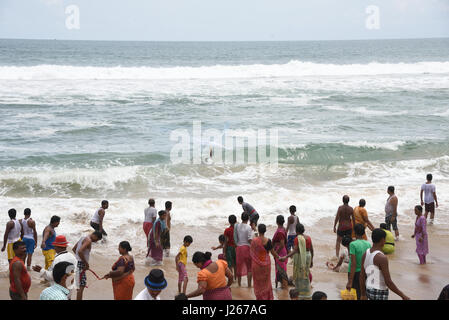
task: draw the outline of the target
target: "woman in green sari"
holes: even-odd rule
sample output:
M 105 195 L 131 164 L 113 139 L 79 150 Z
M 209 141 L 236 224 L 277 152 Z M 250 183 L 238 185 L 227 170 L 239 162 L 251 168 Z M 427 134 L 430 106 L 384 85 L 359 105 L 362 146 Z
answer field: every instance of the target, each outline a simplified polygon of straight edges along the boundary
M 312 258 L 311 250 L 306 248 L 311 248 L 311 241 L 310 237 L 304 235 L 305 228 L 302 224 L 298 223 L 296 226 L 296 232 L 297 236 L 294 241 L 294 249 L 286 256 L 280 259 L 281 261 L 293 256 L 293 280 L 296 288 L 299 292 L 299 300 L 307 300 L 311 299 L 311 288 L 309 274 L 310 276 L 310 269 L 312 265 Z

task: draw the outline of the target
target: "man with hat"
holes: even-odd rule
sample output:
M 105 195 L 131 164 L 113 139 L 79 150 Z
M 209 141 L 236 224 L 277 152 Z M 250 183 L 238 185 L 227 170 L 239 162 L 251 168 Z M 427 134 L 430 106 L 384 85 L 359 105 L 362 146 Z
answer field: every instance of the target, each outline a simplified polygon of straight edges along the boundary
M 167 287 L 167 282 L 165 278 L 164 279 L 164 274 L 162 270 L 158 269 L 153 269 L 145 279 L 144 283 L 145 283 L 146 288 L 137 295 L 134 300 L 160 300 L 159 293 L 160 295 L 161 291 Z
M 77 260 L 75 256 L 71 253 L 67 251 L 68 243 L 64 235 L 58 235 L 55 240 L 52 244 L 56 253 L 55 258 L 48 270 L 43 269 L 41 266 L 37 265 L 33 266 L 33 270 L 40 273 L 40 276 L 48 281 L 53 285 L 54 283 L 53 272 L 54 266 L 60 262 L 67 262 L 73 264 L 75 267 L 75 273 L 77 266 Z M 71 299 L 73 289 L 71 289 L 68 295 L 68 299 Z M 68 284 L 69 288 L 72 284 Z

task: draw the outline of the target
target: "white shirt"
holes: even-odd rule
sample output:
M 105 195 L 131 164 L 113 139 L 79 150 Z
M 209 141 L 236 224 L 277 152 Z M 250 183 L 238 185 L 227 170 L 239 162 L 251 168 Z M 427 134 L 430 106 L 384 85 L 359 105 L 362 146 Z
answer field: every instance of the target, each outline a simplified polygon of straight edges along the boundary
M 11 229 L 10 230 L 7 239 L 7 243 L 13 243 L 19 240 L 20 239 L 21 231 L 21 226 L 19 222 L 15 219 L 11 221 L 15 222 L 14 223 L 14 227 Z
M 134 299 L 135 300 L 161 300 L 159 295 L 155 298 L 152 297 L 148 291 L 148 289 L 146 288 L 140 292 Z
M 427 204 L 433 203 L 435 200 L 433 194 L 436 190 L 435 185 L 433 184 L 423 184 L 421 188 L 424 192 L 424 202 Z
M 101 208 L 97 209 L 94 214 L 91 220 L 91 222 L 93 222 L 97 224 L 101 223 L 100 222 L 100 219 L 99 212 L 102 208 L 103 210 L 102 206 Z
M 253 238 L 254 234 L 254 233 L 251 227 L 246 223 L 239 223 L 241 224 L 237 224 L 234 228 L 234 234 L 235 242 L 237 246 L 248 245 L 249 247 L 250 243 L 249 241 Z
M 28 226 L 28 222 L 30 218 L 26 219 L 23 219 L 22 221 L 22 225 L 24 233 L 23 239 L 24 238 L 33 239 L 34 241 L 34 230 Z
M 157 209 L 153 207 L 149 207 L 144 210 L 145 219 L 144 217 L 144 222 L 153 222 L 153 218 L 156 219 L 157 217 Z
M 364 265 L 366 276 L 366 288 L 373 288 L 379 290 L 387 290 L 388 288 L 385 282 L 383 274 L 377 265 L 375 265 L 373 261 L 375 256 L 378 254 L 383 254 L 382 252 L 377 250 L 372 253 L 370 249 L 367 249 L 365 258 Z
M 88 238 L 88 236 L 84 236 L 78 241 L 77 246 L 76 253 L 76 257 L 77 261 L 82 261 L 82 260 L 79 255 L 79 251 L 83 244 L 84 240 Z M 90 256 L 91 248 L 86 248 L 84 251 L 84 258 L 88 264 Z
M 294 223 L 290 224 L 288 230 L 288 235 L 290 236 L 292 235 L 296 235 L 296 226 L 298 222 L 299 224 L 299 220 L 298 216 L 294 215 L 296 216 L 292 216 L 294 217 Z

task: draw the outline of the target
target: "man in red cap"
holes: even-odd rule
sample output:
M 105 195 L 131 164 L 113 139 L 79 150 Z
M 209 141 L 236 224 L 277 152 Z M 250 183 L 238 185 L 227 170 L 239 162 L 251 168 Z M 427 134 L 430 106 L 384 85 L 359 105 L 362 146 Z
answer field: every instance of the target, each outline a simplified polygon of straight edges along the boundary
M 53 270 L 54 266 L 60 262 L 68 262 L 74 265 L 76 270 L 77 264 L 77 260 L 75 256 L 71 253 L 67 251 L 68 243 L 64 235 L 58 235 L 55 240 L 52 244 L 54 246 L 56 254 L 53 262 L 49 269 L 47 270 L 38 265 L 33 266 L 33 270 L 40 273 L 40 276 L 48 281 L 53 285 L 54 281 L 53 276 Z M 68 299 L 71 299 L 73 288 L 72 284 L 68 284 L 69 290 Z

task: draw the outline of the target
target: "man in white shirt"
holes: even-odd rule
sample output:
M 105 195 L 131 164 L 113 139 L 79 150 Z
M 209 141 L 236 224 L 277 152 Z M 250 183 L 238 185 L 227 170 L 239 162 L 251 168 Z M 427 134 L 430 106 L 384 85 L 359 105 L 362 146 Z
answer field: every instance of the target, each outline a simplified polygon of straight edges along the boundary
M 236 270 L 238 285 L 241 286 L 241 277 L 247 275 L 247 279 L 248 287 L 251 287 L 252 276 L 251 267 L 252 260 L 250 254 L 250 245 L 251 241 L 254 236 L 254 232 L 252 228 L 248 225 L 249 215 L 245 212 L 241 214 L 242 223 L 235 225 L 234 230 L 234 239 L 236 246 Z
M 146 235 L 146 236 L 147 248 L 148 246 L 148 240 L 149 234 L 155 221 L 157 217 L 157 210 L 155 207 L 155 200 L 150 198 L 148 202 L 149 206 L 149 207 L 144 210 L 144 216 L 143 229 Z
M 16 220 L 16 210 L 13 208 L 8 211 L 9 218 L 10 216 L 10 221 L 7 222 L 3 241 L 3 246 L 1 250 L 3 252 L 7 247 L 8 263 L 10 263 L 15 256 L 13 248 L 13 244 L 19 240 L 21 235 L 21 226 L 18 220 Z
M 427 220 L 428 215 L 429 211 L 431 213 L 430 218 L 430 224 L 433 224 L 434 220 L 435 208 L 438 208 L 438 202 L 436 192 L 436 188 L 434 184 L 432 184 L 432 178 L 433 180 L 432 174 L 427 174 L 427 179 L 426 183 L 421 186 L 420 199 L 421 197 L 421 205 L 426 207 L 425 208 L 425 216 Z M 423 193 L 424 195 L 424 200 L 423 197 Z
M 160 296 L 159 296 L 163 289 L 167 288 L 167 282 L 165 278 L 162 270 L 158 269 L 152 269 L 144 281 L 146 288 L 141 291 L 133 300 L 160 300 Z
M 54 246 L 56 254 L 54 260 L 48 270 L 46 270 L 38 265 L 33 266 L 33 270 L 40 273 L 40 277 L 41 277 L 50 282 L 51 285 L 54 285 L 55 282 L 53 276 L 53 271 L 54 267 L 60 262 L 65 262 L 73 264 L 75 272 L 77 272 L 77 260 L 75 256 L 71 253 L 67 251 L 68 243 L 64 235 L 58 235 L 55 240 L 52 244 Z M 74 291 L 72 283 L 67 283 L 68 288 L 69 292 L 67 296 L 70 301 L 72 296 L 72 292 Z

